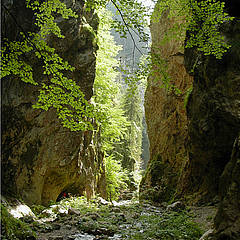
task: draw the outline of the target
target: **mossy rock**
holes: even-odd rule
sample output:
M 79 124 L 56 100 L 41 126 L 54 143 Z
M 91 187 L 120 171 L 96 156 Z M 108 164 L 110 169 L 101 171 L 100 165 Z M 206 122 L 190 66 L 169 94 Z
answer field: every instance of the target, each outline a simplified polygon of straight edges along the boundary
M 139 196 L 140 200 L 149 200 L 155 202 L 162 202 L 169 201 L 173 199 L 176 191 L 176 180 L 178 177 L 170 165 L 162 161 L 161 155 L 157 155 L 152 159 L 144 176 L 141 183 Z
M 6 207 L 1 204 L 1 224 L 2 232 L 1 239 L 4 240 L 32 240 L 36 239 L 36 235 L 35 232 L 33 232 L 31 228 L 27 226 L 28 225 L 18 219 L 16 219 L 7 211 Z

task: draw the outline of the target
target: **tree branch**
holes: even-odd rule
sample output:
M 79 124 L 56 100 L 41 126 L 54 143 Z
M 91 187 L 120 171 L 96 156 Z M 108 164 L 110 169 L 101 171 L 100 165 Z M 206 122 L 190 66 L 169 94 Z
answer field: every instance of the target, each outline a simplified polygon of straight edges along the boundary
M 134 45 L 133 52 L 133 59 L 135 54 L 135 49 L 137 49 L 140 53 L 141 54 L 143 55 L 142 51 L 139 49 L 132 34 L 130 30 L 130 28 L 127 23 L 121 11 L 117 5 L 113 0 L 111 0 L 112 3 L 115 7 L 119 13 L 123 21 L 124 25 L 125 25 L 130 36 L 132 40 Z M 134 62 L 134 59 L 133 60 Z M 134 66 L 134 63 L 133 64 Z

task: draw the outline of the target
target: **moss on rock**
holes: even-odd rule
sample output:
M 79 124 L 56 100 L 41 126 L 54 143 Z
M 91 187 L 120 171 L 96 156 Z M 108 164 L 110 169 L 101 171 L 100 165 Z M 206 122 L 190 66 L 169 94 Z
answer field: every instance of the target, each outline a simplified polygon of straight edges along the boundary
M 6 207 L 1 204 L 1 239 L 4 240 L 32 240 L 36 239 L 36 235 L 29 226 L 20 220 L 15 218 L 8 212 Z
M 144 176 L 140 187 L 140 192 L 139 196 L 140 200 L 147 199 L 145 200 L 150 200 L 156 202 L 161 202 L 168 201 L 172 199 L 176 190 L 175 181 L 172 181 L 172 179 L 175 179 L 173 172 L 171 168 L 168 164 L 163 162 L 161 157 L 162 156 L 158 155 L 154 157 L 150 163 Z

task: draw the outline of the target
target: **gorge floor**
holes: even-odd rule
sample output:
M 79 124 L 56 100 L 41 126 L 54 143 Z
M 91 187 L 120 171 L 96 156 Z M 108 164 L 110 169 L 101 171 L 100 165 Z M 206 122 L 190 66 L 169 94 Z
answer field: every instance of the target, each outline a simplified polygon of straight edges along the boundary
M 169 209 L 166 205 L 156 206 L 149 203 L 140 203 L 136 201 L 123 201 L 110 203 L 100 198 L 87 202 L 85 198 L 70 198 L 62 200 L 60 203 L 55 203 L 48 208 L 43 210 L 38 206 L 33 207 L 38 219 L 29 223 L 30 227 L 37 233 L 37 240 L 98 240 L 102 239 L 117 240 L 125 239 L 132 240 L 155 240 L 159 239 L 166 240 L 198 240 L 204 232 L 210 228 L 214 217 L 216 208 L 211 206 L 203 207 L 188 207 L 183 210 L 177 209 Z

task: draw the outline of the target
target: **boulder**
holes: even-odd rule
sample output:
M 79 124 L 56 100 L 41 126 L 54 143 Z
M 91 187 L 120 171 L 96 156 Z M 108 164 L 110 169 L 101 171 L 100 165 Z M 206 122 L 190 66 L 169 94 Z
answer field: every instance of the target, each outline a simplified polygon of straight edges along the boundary
M 80 211 L 77 209 L 73 208 L 69 208 L 68 210 L 68 214 L 73 215 L 80 215 Z

